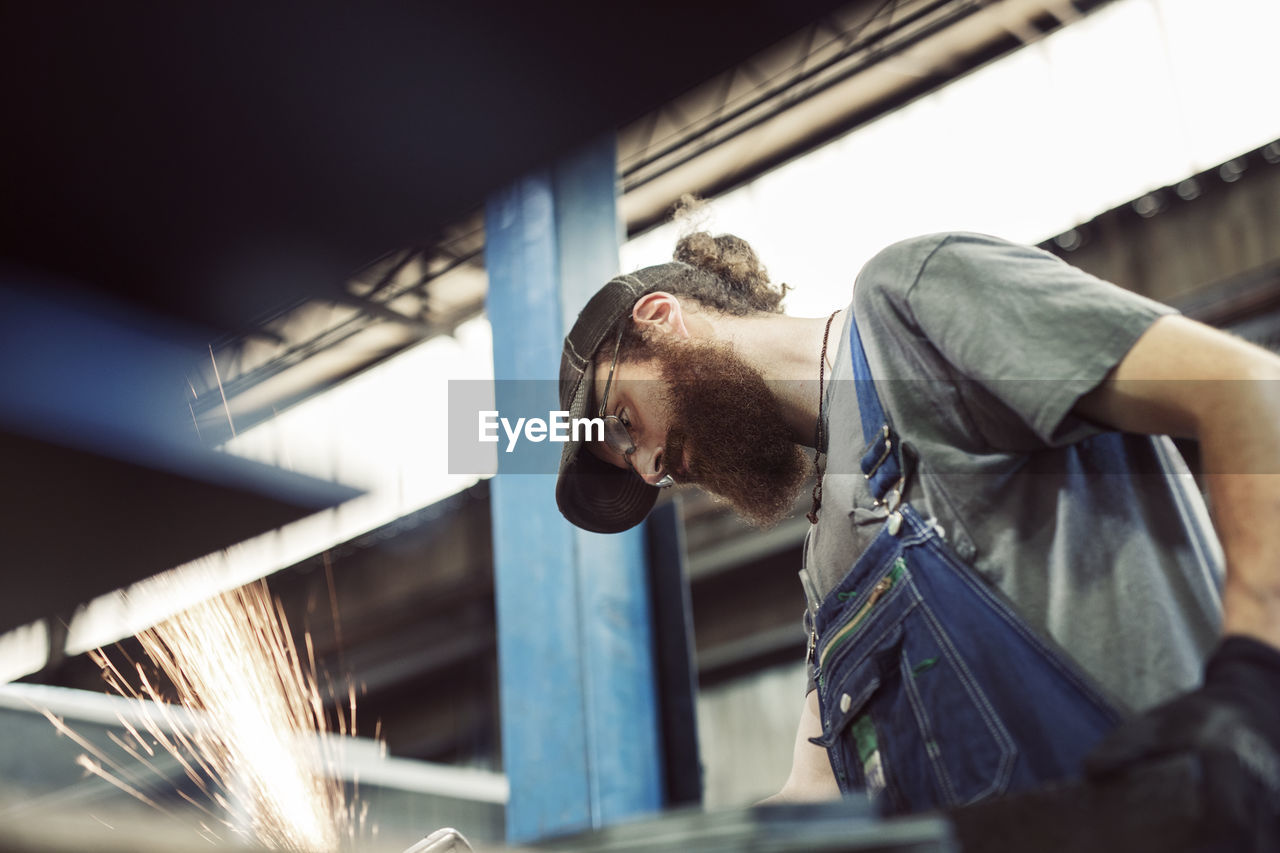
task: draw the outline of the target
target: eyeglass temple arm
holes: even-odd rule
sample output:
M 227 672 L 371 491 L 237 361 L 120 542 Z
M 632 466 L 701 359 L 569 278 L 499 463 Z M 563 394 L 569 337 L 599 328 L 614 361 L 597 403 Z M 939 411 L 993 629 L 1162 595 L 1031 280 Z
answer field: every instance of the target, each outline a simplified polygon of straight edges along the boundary
M 605 387 L 599 412 L 599 417 L 604 417 L 613 376 L 615 370 L 623 332 L 625 329 L 625 325 L 620 331 L 616 340 L 610 368 Z

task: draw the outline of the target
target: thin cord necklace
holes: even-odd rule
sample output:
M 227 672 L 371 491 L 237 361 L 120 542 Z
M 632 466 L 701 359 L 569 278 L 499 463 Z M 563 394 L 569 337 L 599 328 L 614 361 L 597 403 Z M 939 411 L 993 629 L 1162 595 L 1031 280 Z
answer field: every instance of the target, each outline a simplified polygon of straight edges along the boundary
M 812 494 L 812 508 L 806 516 L 812 525 L 818 523 L 818 511 L 821 505 L 822 493 L 823 473 L 820 463 L 820 458 L 825 449 L 827 435 L 825 422 L 823 416 L 825 368 L 829 334 L 832 323 L 839 310 L 835 310 L 829 317 L 825 326 L 820 359 L 818 415 L 815 430 L 815 452 L 814 461 L 816 480 Z

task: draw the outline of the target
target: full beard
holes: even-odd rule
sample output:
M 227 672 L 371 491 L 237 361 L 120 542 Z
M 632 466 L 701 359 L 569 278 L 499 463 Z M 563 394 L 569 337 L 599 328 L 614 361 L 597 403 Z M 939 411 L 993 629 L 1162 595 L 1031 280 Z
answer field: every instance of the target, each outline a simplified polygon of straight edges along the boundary
M 790 513 L 806 477 L 808 462 L 801 447 L 793 439 L 778 402 L 760 372 L 748 364 L 727 345 L 688 341 L 672 342 L 660 338 L 646 342 L 646 348 L 657 361 L 666 386 L 666 400 L 671 418 L 663 457 L 678 482 L 695 484 L 727 503 L 750 523 L 760 527 L 772 526 Z

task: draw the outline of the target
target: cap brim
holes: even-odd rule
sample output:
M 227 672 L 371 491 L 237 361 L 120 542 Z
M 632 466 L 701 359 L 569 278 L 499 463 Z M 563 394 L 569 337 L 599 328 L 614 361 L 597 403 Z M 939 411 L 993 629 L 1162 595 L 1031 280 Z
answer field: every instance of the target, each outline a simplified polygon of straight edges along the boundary
M 597 457 L 585 447 L 585 442 L 570 440 L 563 448 L 556 488 L 557 504 L 564 517 L 578 527 L 597 533 L 617 533 L 635 526 L 645 518 L 655 503 L 660 489 L 650 485 L 629 470 L 612 465 Z M 595 365 L 588 363 L 575 389 L 568 409 L 570 419 L 589 417 L 590 390 L 594 381 Z

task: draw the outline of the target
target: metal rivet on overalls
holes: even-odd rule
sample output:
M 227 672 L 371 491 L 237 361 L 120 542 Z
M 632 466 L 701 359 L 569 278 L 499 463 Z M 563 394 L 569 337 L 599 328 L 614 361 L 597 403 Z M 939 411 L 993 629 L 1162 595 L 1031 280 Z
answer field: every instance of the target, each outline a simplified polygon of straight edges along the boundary
M 888 530 L 891 535 L 896 536 L 901 527 L 902 521 L 901 513 L 895 511 L 889 515 L 887 522 Z
M 901 501 L 901 493 L 899 489 L 895 488 L 887 494 L 885 501 L 886 506 L 891 512 L 896 510 Z
M 852 703 L 852 699 L 850 695 L 845 693 L 840 696 L 839 704 L 840 712 L 845 713 L 848 711 Z

